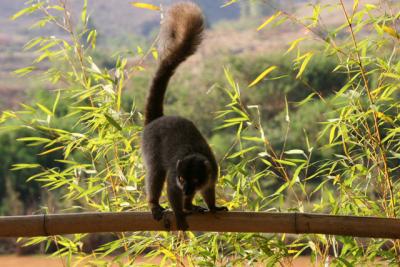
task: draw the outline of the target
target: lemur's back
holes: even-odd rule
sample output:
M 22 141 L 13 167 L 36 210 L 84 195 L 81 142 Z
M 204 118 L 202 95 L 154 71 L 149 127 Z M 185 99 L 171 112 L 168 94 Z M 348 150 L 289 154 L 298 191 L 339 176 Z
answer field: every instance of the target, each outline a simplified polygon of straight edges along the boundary
M 208 144 L 205 139 L 196 127 L 190 120 L 177 116 L 163 116 L 153 121 L 144 128 L 142 143 L 143 149 L 143 154 L 147 162 L 149 159 L 156 160 L 164 166 L 164 168 L 168 168 L 171 164 L 175 164 L 176 160 L 193 153 L 200 153 L 215 161 L 213 154 Z

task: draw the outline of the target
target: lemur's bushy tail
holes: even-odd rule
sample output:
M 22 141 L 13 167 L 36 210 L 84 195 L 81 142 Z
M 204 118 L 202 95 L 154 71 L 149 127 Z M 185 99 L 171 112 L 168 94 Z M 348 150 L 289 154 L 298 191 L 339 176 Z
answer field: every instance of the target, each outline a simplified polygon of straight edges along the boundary
M 200 8 L 195 4 L 188 2 L 174 4 L 168 10 L 165 17 L 162 22 L 159 38 L 160 60 L 158 68 L 152 81 L 145 109 L 145 125 L 162 116 L 163 116 L 163 102 L 165 93 L 170 79 L 179 65 L 195 52 L 202 40 L 202 36 L 204 28 L 204 19 Z

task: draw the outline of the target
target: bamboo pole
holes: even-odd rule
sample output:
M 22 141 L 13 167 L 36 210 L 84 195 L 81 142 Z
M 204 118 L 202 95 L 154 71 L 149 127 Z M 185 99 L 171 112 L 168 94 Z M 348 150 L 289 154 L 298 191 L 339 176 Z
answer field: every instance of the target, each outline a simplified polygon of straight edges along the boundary
M 222 212 L 216 213 L 195 214 L 187 216 L 190 231 L 213 232 L 243 232 L 304 234 L 308 233 L 383 238 L 400 239 L 400 219 L 390 218 L 343 216 L 301 213 L 277 213 L 255 212 Z M 159 222 L 152 219 L 151 212 L 116 212 L 114 213 L 88 213 L 54 214 L 26 216 L 8 216 L 0 217 L 0 237 L 25 237 L 57 235 L 79 233 L 147 231 L 161 231 L 176 230 L 174 215 L 170 212 L 166 213 L 165 219 Z

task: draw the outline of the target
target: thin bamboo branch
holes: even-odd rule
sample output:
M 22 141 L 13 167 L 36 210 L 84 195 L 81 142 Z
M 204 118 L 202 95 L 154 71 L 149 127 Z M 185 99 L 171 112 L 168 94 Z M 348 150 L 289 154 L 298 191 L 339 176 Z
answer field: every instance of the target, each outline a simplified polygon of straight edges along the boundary
M 187 217 L 190 231 L 213 232 L 251 232 L 266 233 L 321 234 L 400 239 L 400 219 L 390 218 L 346 216 L 300 213 L 276 213 L 254 212 L 222 212 L 218 213 L 193 214 Z M 83 213 L 61 214 L 49 214 L 26 216 L 8 216 L 0 217 L 0 237 L 25 237 L 59 235 L 77 233 L 116 232 L 143 231 L 161 231 L 176 230 L 174 215 L 170 212 L 166 213 L 165 219 L 159 222 L 154 220 L 150 212 L 116 212 L 112 213 Z

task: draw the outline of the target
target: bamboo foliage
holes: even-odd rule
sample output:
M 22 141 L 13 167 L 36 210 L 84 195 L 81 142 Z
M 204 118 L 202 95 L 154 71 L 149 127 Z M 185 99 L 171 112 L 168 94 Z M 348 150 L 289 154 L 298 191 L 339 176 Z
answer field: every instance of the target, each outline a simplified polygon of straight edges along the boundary
M 4 111 L 0 119 L 3 130 L 7 121 L 14 122 L 10 130 L 19 127 L 32 130 L 33 134 L 17 141 L 42 149 L 39 156 L 60 154 L 55 167 L 20 162 L 14 165 L 14 170 L 38 170 L 30 179 L 39 182 L 60 201 L 50 201 L 41 213 L 63 210 L 70 212 L 101 212 L 97 214 L 65 215 L 42 215 L 35 217 L 0 219 L 4 235 L 21 228 L 20 236 L 28 228 L 36 234 L 47 236 L 27 239 L 27 245 L 44 242 L 49 246 L 52 242 L 61 245 L 55 254 L 78 262 L 83 259 L 95 265 L 117 264 L 129 266 L 135 263 L 136 256 L 146 252 L 149 258 L 161 256 L 163 264 L 212 266 L 225 264 L 227 258 L 234 264 L 266 263 L 271 265 L 284 264 L 307 250 L 311 251 L 313 261 L 349 266 L 369 263 L 400 264 L 400 241 L 381 238 L 398 238 L 399 188 L 399 91 L 400 67 L 399 62 L 398 4 L 391 1 L 364 3 L 337 0 L 334 4 L 309 4 L 312 15 L 303 17 L 272 5 L 270 1 L 259 1 L 275 12 L 257 22 L 259 35 L 273 27 L 288 23 L 302 35 L 290 40 L 285 54 L 292 62 L 293 69 L 286 71 L 277 65 L 265 64 L 254 77 L 247 77 L 249 84 L 239 84 L 228 66 L 224 69 L 224 82 L 220 89 L 226 102 L 215 118 L 219 125 L 215 132 L 233 135 L 230 146 L 221 160 L 221 177 L 218 187 L 218 201 L 232 210 L 244 210 L 254 212 L 273 211 L 275 214 L 227 212 L 216 218 L 208 214 L 189 217 L 189 224 L 196 230 L 225 231 L 228 226 L 234 233 L 187 232 L 184 238 L 172 232 L 149 232 L 144 230 L 162 230 L 164 225 L 152 221 L 147 213 L 139 213 L 147 208 L 143 187 L 144 172 L 139 150 L 142 116 L 134 103 L 129 107 L 123 106 L 124 90 L 138 72 L 146 71 L 144 62 L 151 62 L 150 54 L 156 55 L 153 47 L 135 49 L 136 65 L 129 65 L 125 54 L 117 54 L 114 68 L 106 69 L 91 56 L 98 51 L 96 29 L 89 27 L 88 1 L 83 1 L 81 16 L 73 16 L 67 0 L 31 0 L 13 19 L 35 13 L 42 14 L 35 27 L 57 26 L 63 34 L 37 37 L 24 47 L 38 55 L 32 64 L 15 72 L 22 77 L 34 71 L 55 87 L 53 102 L 24 105 L 20 111 Z M 243 97 L 244 92 L 263 90 L 263 86 L 292 75 L 310 94 L 302 102 L 294 103 L 287 96 L 278 118 L 284 126 L 278 144 L 271 141 L 274 131 L 273 124 L 266 120 L 262 108 Z M 311 86 L 305 75 L 311 63 L 327 57 L 338 60 L 334 72 L 346 75 L 346 84 L 326 96 Z M 322 110 L 323 119 L 314 124 L 322 129 L 318 137 L 311 138 L 304 130 L 303 145 L 295 148 L 289 141 L 296 122 L 295 112 L 309 106 L 310 114 Z M 89 255 L 84 253 L 81 244 L 86 235 L 74 232 L 94 232 L 97 227 L 104 231 L 123 231 L 114 234 L 115 240 L 104 245 Z M 342 17 L 341 25 L 325 26 L 326 11 Z M 273 232 L 302 233 L 294 239 L 285 235 L 268 235 L 257 233 L 237 233 L 248 229 L 258 232 Z M 310 215 L 307 211 L 334 215 L 375 216 L 383 219 L 340 217 Z M 39 72 L 38 63 L 49 62 L 49 68 Z M 67 129 L 58 123 L 67 120 L 75 126 Z M 377 237 L 364 240 L 343 235 L 352 235 Z M 159 7 L 138 5 L 158 12 Z M 323 159 L 315 157 L 316 151 L 327 156 Z M 18 227 L 10 228 L 10 222 L 21 222 Z M 114 255 L 110 263 L 105 255 Z M 229 1 L 228 5 L 235 5 L 237 1 Z M 59 107 L 67 102 L 67 109 Z M 127 230 L 141 230 L 131 234 Z M 253 221 L 257 228 L 250 228 Z

